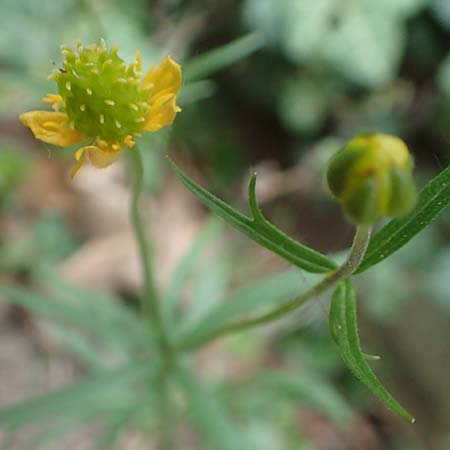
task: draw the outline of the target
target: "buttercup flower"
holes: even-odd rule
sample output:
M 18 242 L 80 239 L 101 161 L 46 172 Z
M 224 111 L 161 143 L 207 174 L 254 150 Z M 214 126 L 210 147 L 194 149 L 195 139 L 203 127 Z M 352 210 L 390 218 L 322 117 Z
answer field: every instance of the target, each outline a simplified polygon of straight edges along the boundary
M 409 212 L 415 204 L 417 196 L 416 189 L 412 175 L 413 161 L 405 143 L 397 137 L 384 134 L 363 134 L 352 139 L 340 150 L 334 155 L 329 164 L 327 174 L 328 185 L 333 195 L 340 201 L 347 216 L 354 224 L 373 224 L 383 216 L 399 217 Z
M 133 147 L 135 143 L 133 138 L 145 132 L 155 132 L 167 125 L 172 124 L 175 116 L 180 110 L 176 103 L 176 97 L 180 89 L 182 80 L 181 67 L 168 56 L 158 67 L 152 66 L 141 82 L 141 54 L 137 52 L 135 61 L 127 66 L 117 54 L 118 46 L 107 49 L 103 39 L 98 46 L 94 44 L 84 47 L 79 42 L 76 52 L 62 45 L 62 53 L 65 57 L 63 66 L 52 73 L 49 78 L 57 82 L 59 94 L 49 94 L 42 100 L 53 107 L 53 111 L 33 111 L 22 114 L 19 119 L 31 129 L 35 137 L 47 143 L 63 147 L 83 144 L 75 153 L 76 165 L 71 176 L 75 176 L 87 159 L 97 168 L 106 167 L 117 160 L 123 150 Z

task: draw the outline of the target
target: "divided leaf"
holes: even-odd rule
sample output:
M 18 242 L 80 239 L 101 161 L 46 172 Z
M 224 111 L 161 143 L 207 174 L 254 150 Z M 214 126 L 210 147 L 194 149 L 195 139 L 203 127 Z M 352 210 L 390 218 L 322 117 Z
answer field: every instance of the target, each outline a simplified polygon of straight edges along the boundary
M 356 305 L 356 299 L 354 287 L 348 280 L 339 284 L 334 293 L 331 302 L 330 314 L 329 319 L 330 333 L 338 346 L 342 357 L 345 363 L 358 379 L 364 384 L 390 409 L 401 417 L 413 424 L 415 420 L 412 415 L 401 406 L 384 387 L 378 379 L 366 361 L 367 357 L 362 351 L 360 345 L 357 326 Z
M 318 252 L 293 240 L 265 219 L 257 204 L 255 192 L 256 179 L 256 175 L 253 175 L 249 187 L 249 197 L 250 205 L 253 217 L 249 217 L 236 210 L 226 203 L 195 183 L 190 179 L 169 159 L 173 171 L 180 180 L 201 202 L 225 221 L 254 241 L 285 259 L 294 265 L 306 271 L 314 273 L 323 273 L 332 271 L 338 266 L 330 259 Z

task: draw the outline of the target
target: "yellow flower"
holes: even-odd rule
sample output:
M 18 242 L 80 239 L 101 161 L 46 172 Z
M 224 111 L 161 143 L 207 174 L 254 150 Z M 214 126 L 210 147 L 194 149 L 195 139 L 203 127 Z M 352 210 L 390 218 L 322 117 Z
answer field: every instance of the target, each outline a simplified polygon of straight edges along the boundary
M 176 97 L 181 87 L 182 78 L 181 67 L 168 56 L 158 67 L 152 66 L 141 82 L 141 54 L 137 52 L 135 61 L 127 66 L 117 54 L 118 47 L 106 48 L 105 42 L 101 40 L 99 45 L 90 45 L 84 48 L 79 42 L 76 53 L 63 45 L 62 50 L 65 59 L 62 67 L 54 71 L 50 78 L 57 82 L 59 94 L 48 94 L 42 101 L 51 105 L 54 111 L 33 111 L 24 113 L 20 117 L 21 122 L 30 128 L 36 138 L 53 145 L 64 147 L 82 144 L 75 154 L 76 164 L 72 176 L 74 177 L 87 159 L 97 168 L 106 167 L 117 160 L 123 150 L 133 147 L 135 143 L 133 138 L 145 132 L 155 132 L 167 125 L 172 124 L 176 115 L 180 110 L 176 103 Z

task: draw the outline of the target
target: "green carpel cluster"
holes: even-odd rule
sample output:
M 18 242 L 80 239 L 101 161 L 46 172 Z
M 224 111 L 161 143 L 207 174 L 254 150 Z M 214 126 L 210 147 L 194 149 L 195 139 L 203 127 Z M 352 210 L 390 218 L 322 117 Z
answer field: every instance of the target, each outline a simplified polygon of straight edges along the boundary
M 149 110 L 149 106 L 146 100 L 149 91 L 140 86 L 140 56 L 135 61 L 127 66 L 117 54 L 118 47 L 112 47 L 109 51 L 102 40 L 99 45 L 92 45 L 85 47 L 78 43 L 76 52 L 67 47 L 62 47 L 62 52 L 65 57 L 62 68 L 57 69 L 50 77 L 57 82 L 59 93 L 63 100 L 61 107 L 68 116 L 73 128 L 87 135 L 109 140 L 113 139 L 121 143 L 126 136 L 138 134 Z

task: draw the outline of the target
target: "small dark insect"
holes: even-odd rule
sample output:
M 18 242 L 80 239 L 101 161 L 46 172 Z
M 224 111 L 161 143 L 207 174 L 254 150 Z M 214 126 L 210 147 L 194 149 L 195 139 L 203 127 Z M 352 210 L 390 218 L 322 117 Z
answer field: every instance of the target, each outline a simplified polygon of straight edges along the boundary
M 67 70 L 64 68 L 59 68 L 59 71 L 62 73 L 67 73 Z M 54 66 L 56 66 L 56 62 L 52 59 L 50 59 L 51 64 Z

